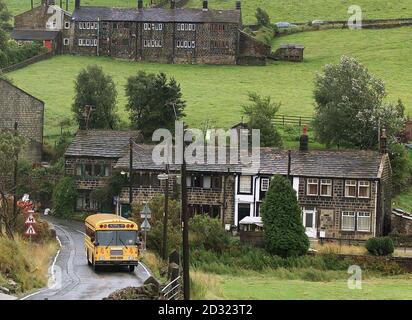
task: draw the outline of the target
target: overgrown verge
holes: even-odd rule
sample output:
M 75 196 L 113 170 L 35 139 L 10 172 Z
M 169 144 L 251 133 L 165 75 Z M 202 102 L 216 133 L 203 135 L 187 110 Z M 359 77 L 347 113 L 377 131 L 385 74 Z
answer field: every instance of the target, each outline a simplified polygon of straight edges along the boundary
M 18 236 L 13 240 L 5 238 L 0 238 L 0 287 L 6 288 L 9 294 L 19 295 L 37 288 L 44 287 L 47 283 L 47 277 L 49 264 L 51 259 L 55 254 L 57 250 L 57 243 L 53 240 L 48 240 L 42 243 L 31 243 Z

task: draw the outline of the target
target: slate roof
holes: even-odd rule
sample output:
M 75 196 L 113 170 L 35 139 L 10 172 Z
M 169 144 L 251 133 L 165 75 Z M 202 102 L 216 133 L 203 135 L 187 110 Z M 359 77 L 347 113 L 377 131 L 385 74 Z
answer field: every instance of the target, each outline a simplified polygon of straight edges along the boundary
M 148 22 L 189 22 L 194 23 L 201 22 L 206 23 L 210 22 L 221 23 L 241 23 L 241 15 L 240 10 L 213 10 L 203 11 L 202 9 L 180 8 L 173 9 L 155 8 L 147 8 L 139 10 L 136 8 L 127 8 L 91 7 L 83 6 L 74 10 L 72 18 L 73 20 L 84 21 L 125 21 Z
M 34 40 L 44 41 L 45 40 L 54 40 L 57 36 L 59 33 L 59 31 L 46 30 L 34 29 L 14 29 L 11 34 L 11 38 L 15 40 L 27 41 Z
M 342 178 L 365 179 L 376 179 L 380 178 L 380 168 L 384 156 L 374 151 L 362 151 L 358 150 L 340 151 L 318 150 L 312 150 L 307 152 L 295 151 L 291 151 L 291 175 L 295 176 L 306 177 Z M 261 155 L 260 159 L 259 174 L 264 175 L 269 175 L 278 174 L 287 175 L 288 161 L 288 151 L 271 148 L 260 148 Z M 154 146 L 148 145 L 136 144 L 134 147 L 133 168 L 139 170 L 148 170 L 161 171 L 165 170 L 165 164 L 155 164 L 152 159 L 152 153 Z M 243 168 L 241 164 L 231 164 L 228 160 L 226 164 L 187 164 L 187 170 L 193 172 L 227 173 L 229 169 L 230 173 L 241 173 Z M 119 168 L 127 169 L 129 165 L 129 154 L 125 154 L 118 161 L 115 167 Z M 181 169 L 178 165 L 172 165 L 168 168 L 172 171 L 177 171 Z M 226 156 L 229 160 L 229 149 Z
M 125 131 L 103 130 L 92 130 L 84 131 L 82 130 L 77 133 L 75 138 L 66 151 L 64 156 L 84 157 L 120 158 L 124 154 L 128 148 L 130 138 L 139 136 L 138 132 L 134 131 Z

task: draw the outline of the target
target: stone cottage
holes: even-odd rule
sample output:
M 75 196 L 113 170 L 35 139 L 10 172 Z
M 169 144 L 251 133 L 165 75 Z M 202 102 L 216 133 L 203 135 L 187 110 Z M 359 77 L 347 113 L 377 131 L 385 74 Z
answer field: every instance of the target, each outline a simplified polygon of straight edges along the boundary
M 309 150 L 305 134 L 301 139 L 301 149 L 289 152 L 272 148 L 260 148 L 260 166 L 257 174 L 245 174 L 241 165 L 229 163 L 223 164 L 187 164 L 188 203 L 190 214 L 206 214 L 220 219 L 223 225 L 229 227 L 239 227 L 239 222 L 246 217 L 260 217 L 260 207 L 270 184 L 272 175 L 278 174 L 289 177 L 297 195 L 298 201 L 302 209 L 302 222 L 305 227 L 307 235 L 311 238 L 362 240 L 389 233 L 390 227 L 391 199 L 391 170 L 389 158 L 383 143 L 381 151 L 367 151 L 351 150 L 343 151 Z M 107 148 L 117 150 L 115 157 L 110 157 L 108 172 L 130 172 L 132 161 L 132 178 L 123 189 L 120 195 L 121 212 L 129 210 L 131 187 L 133 203 L 145 203 L 157 195 L 164 194 L 166 185 L 164 180 L 159 179 L 159 175 L 166 173 L 170 175 L 169 191 L 179 190 L 180 165 L 155 164 L 152 158 L 154 145 L 132 144 L 132 160 L 129 149 L 121 153 L 120 145 L 128 142 L 126 140 L 118 146 L 106 144 Z M 74 174 L 74 163 L 98 154 L 79 147 L 79 140 L 75 140 L 66 153 L 66 175 L 80 175 L 81 165 Z M 96 180 L 92 179 L 88 184 L 87 190 L 91 190 L 97 186 Z M 95 141 L 100 140 L 99 135 L 105 140 L 106 132 L 96 132 Z M 94 204 L 93 211 L 99 210 L 99 204 Z M 81 182 L 78 188 L 83 188 Z
M 40 163 L 42 160 L 43 134 L 44 118 L 44 102 L 38 99 L 4 79 L 0 79 L 0 129 L 8 129 L 13 130 L 16 122 L 18 131 L 26 140 L 26 146 L 22 152 L 21 157 L 31 163 Z

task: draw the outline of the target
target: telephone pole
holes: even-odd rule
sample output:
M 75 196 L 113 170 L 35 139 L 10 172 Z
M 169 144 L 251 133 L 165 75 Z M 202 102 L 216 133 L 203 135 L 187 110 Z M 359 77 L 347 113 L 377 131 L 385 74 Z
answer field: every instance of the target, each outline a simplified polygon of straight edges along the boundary
M 182 220 L 183 256 L 183 278 L 184 300 L 190 300 L 190 286 L 189 263 L 189 223 L 188 225 L 187 196 L 186 164 L 185 157 L 185 146 L 184 129 L 183 132 L 183 148 L 182 146 L 183 154 L 183 159 L 181 169 L 181 176 L 182 198 Z

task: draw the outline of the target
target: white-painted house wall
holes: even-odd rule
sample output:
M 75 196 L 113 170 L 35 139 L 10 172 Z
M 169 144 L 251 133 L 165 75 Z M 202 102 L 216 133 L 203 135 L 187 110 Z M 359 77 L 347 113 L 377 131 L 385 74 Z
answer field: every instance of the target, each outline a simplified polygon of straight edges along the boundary
M 252 194 L 238 194 L 239 178 L 238 174 L 235 179 L 235 219 L 234 221 L 236 226 L 238 226 L 238 212 L 239 204 L 250 204 L 250 217 L 258 216 L 257 208 L 257 204 L 263 199 L 260 199 L 261 177 L 256 175 L 252 178 L 253 183 L 253 187 Z M 299 178 L 297 177 L 293 177 L 293 188 L 296 192 L 298 198 Z

